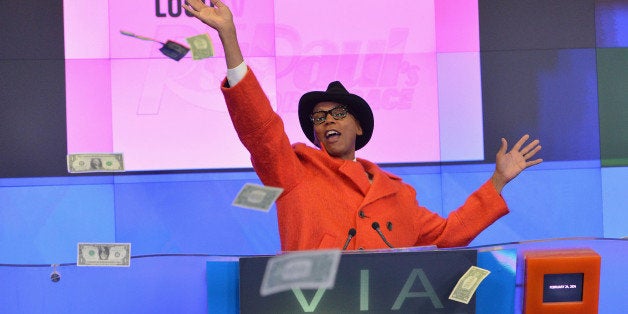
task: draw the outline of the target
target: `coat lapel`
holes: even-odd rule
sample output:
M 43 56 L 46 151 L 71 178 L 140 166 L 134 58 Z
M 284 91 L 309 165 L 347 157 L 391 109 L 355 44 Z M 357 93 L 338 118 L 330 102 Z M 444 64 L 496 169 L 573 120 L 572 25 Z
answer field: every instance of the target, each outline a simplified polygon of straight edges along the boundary
M 366 160 L 358 159 L 359 162 L 362 163 L 367 172 L 371 173 L 373 176 L 373 181 L 367 194 L 360 207 L 363 207 L 378 200 L 398 192 L 400 188 L 399 182 L 400 178 L 396 176 L 383 171 L 383 170 L 374 164 Z
M 366 196 L 371 187 L 371 184 L 368 179 L 366 171 L 362 164 L 358 162 L 347 160 L 339 167 L 339 171 L 345 176 L 348 181 L 352 182 L 355 186 L 362 194 Z

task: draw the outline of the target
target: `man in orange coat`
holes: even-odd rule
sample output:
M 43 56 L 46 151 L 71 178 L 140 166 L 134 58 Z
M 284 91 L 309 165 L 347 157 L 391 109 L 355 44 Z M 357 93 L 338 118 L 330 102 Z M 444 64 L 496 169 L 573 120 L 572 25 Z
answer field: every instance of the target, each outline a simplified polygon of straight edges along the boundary
M 282 250 L 286 251 L 331 248 L 356 249 L 371 249 L 428 245 L 450 247 L 466 245 L 483 230 L 509 211 L 500 193 L 503 187 L 526 168 L 541 163 L 541 159 L 530 160 L 541 148 L 537 139 L 523 146 L 528 139 L 527 135 L 521 138 L 508 153 L 505 138 L 497 154 L 496 168 L 491 178 L 469 197 L 464 204 L 445 219 L 418 204 L 415 190 L 396 176 L 385 172 L 373 163 L 356 157 L 354 152 L 367 144 L 373 132 L 374 120 L 370 106 L 360 97 L 348 92 L 340 82 L 332 82 L 325 91 L 315 91 L 304 94 L 299 103 L 299 119 L 304 133 L 318 148 L 299 143 L 291 145 L 285 132 L 281 118 L 275 113 L 252 71 L 245 63 L 238 43 L 232 15 L 228 7 L 218 0 L 212 0 L 213 8 L 198 0 L 188 0 L 185 9 L 207 25 L 217 30 L 224 48 L 227 65 L 227 78 L 222 83 L 222 89 L 232 121 L 241 141 L 250 153 L 254 169 L 265 185 L 280 187 L 285 190 L 276 202 Z

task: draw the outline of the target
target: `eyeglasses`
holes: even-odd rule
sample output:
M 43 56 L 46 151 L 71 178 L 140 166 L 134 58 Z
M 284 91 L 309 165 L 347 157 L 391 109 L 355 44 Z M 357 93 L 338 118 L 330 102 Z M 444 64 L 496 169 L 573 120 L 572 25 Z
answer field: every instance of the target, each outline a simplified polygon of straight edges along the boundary
M 313 112 L 310 116 L 310 120 L 314 123 L 312 124 L 318 125 L 324 123 L 328 114 L 332 116 L 336 120 L 341 120 L 345 118 L 349 112 L 345 105 L 341 105 L 326 111 L 321 111 Z

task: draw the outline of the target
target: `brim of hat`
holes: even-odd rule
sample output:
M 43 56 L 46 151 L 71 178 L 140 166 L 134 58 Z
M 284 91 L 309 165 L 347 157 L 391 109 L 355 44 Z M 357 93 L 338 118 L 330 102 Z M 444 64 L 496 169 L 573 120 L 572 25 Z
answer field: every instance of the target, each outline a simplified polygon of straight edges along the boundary
M 365 146 L 369 141 L 372 135 L 374 126 L 374 120 L 372 111 L 366 101 L 359 96 L 352 94 L 332 94 L 321 91 L 314 91 L 306 93 L 302 96 L 299 102 L 298 114 L 302 130 L 308 139 L 314 144 L 318 146 L 315 140 L 313 125 L 310 119 L 310 115 L 313 109 L 318 103 L 327 101 L 336 102 L 347 106 L 350 112 L 359 122 L 363 132 L 363 134 L 356 137 L 356 151 Z

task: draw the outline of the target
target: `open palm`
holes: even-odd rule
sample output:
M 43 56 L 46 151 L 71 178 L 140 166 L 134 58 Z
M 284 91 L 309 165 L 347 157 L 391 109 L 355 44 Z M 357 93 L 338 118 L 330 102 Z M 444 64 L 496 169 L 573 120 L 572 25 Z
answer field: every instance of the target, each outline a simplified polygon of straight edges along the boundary
M 226 27 L 232 27 L 233 23 L 233 15 L 228 7 L 218 0 L 212 2 L 213 7 L 206 4 L 199 0 L 186 0 L 186 4 L 183 6 L 185 10 L 189 12 L 204 23 L 216 30 L 220 33 L 225 30 Z
M 496 165 L 495 172 L 492 179 L 494 184 L 499 191 L 509 182 L 527 168 L 543 162 L 540 158 L 531 160 L 541 148 L 539 140 L 537 139 L 522 147 L 525 142 L 529 139 L 529 135 L 526 134 L 517 141 L 510 151 L 507 151 L 508 145 L 506 139 L 502 138 L 502 142 L 499 150 L 496 155 Z

